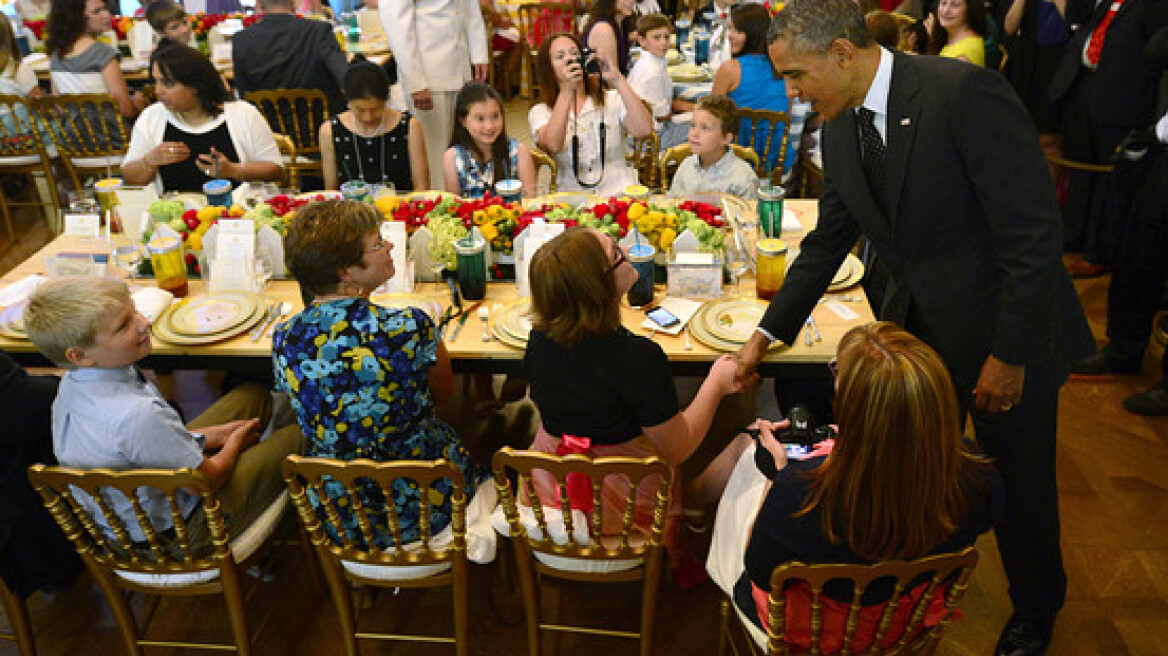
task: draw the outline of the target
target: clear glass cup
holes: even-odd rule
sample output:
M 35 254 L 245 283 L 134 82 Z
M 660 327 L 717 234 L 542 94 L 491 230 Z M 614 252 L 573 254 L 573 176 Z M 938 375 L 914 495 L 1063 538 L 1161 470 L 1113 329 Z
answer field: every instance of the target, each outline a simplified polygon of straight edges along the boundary
M 129 282 L 133 284 L 135 271 L 139 264 L 143 258 L 142 247 L 136 244 L 123 244 L 115 247 L 113 251 L 113 258 L 115 266 L 126 273 Z

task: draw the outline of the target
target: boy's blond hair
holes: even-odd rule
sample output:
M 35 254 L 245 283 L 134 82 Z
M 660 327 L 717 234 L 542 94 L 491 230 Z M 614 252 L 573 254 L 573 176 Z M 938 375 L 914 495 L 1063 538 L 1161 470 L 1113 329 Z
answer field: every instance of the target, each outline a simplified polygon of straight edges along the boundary
M 635 29 L 636 33 L 642 37 L 647 36 L 648 32 L 656 29 L 667 28 L 671 34 L 673 31 L 672 23 L 664 16 L 660 14 L 648 14 L 640 17 L 637 21 Z
M 170 0 L 156 0 L 147 5 L 144 13 L 147 21 L 155 32 L 161 35 L 169 23 L 173 21 L 186 19 L 187 15 L 183 6 Z
M 25 328 L 30 339 L 40 352 L 59 366 L 71 369 L 76 367 L 67 360 L 66 351 L 70 348 L 92 346 L 103 314 L 130 301 L 129 290 L 123 281 L 106 278 L 88 277 L 66 277 L 46 281 L 33 292 L 24 313 Z
M 720 121 L 723 134 L 737 134 L 739 127 L 739 113 L 736 103 L 727 96 L 719 95 L 709 95 L 699 99 L 696 105 L 696 109 L 704 110 Z

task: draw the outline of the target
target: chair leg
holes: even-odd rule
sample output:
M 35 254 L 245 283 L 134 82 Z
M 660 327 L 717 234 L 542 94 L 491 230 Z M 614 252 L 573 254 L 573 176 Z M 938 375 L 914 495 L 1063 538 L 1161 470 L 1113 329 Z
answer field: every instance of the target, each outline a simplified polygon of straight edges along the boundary
M 725 656 L 727 643 L 729 639 L 729 622 L 731 609 L 728 600 L 724 598 L 720 603 L 720 618 L 717 656 Z
M 127 594 L 117 586 L 113 579 L 113 575 L 97 566 L 89 566 L 90 573 L 98 583 L 109 603 L 124 644 L 128 656 L 145 656 L 142 648 L 138 641 L 138 627 L 128 601 Z
M 657 594 L 661 575 L 663 547 L 658 547 L 655 554 L 650 557 L 646 564 L 646 569 L 643 583 L 640 634 L 641 656 L 651 656 L 651 651 Z
M 221 583 L 234 640 L 239 656 L 251 656 L 251 637 L 248 630 L 248 626 L 239 570 L 233 563 L 221 567 Z
M 8 204 L 6 198 L 0 197 L 0 213 L 2 213 L 7 229 L 10 243 L 15 243 L 16 239 Z
M 327 581 L 338 617 L 346 656 L 358 656 L 356 637 L 356 618 L 351 591 L 338 562 L 332 558 L 319 558 Z
M 14 633 L 16 642 L 21 656 L 36 656 L 36 646 L 30 616 L 26 604 L 11 591 L 4 582 L 0 580 L 0 599 L 7 614 Z M 1 198 L 0 203 L 4 203 Z
M 51 233 L 55 236 L 59 231 L 60 204 L 57 186 L 56 177 L 54 176 L 51 162 L 46 159 L 43 162 L 44 175 L 47 187 L 50 213 L 46 215 L 47 223 Z
M 523 545 L 517 544 L 513 541 L 514 551 L 519 572 L 526 617 L 529 651 L 529 656 L 540 656 L 540 641 L 539 612 L 540 608 L 539 597 L 539 586 L 536 577 L 530 549 Z
M 467 573 L 468 565 L 464 553 L 462 557 L 457 559 L 453 565 L 453 606 L 456 652 L 457 656 L 468 656 L 468 627 L 469 607 Z

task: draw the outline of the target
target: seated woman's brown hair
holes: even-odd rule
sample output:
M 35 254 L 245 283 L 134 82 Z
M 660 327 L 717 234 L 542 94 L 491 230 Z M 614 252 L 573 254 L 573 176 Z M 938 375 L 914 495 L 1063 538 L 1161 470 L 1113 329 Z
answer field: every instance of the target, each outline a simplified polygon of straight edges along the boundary
M 529 274 L 534 312 L 533 327 L 546 333 L 549 339 L 562 345 L 571 346 L 586 336 L 606 334 L 615 330 L 621 325 L 619 297 L 611 273 L 613 263 L 601 243 L 601 233 L 588 229 L 576 227 L 567 230 L 544 245 L 533 255 Z
M 339 272 L 346 268 L 362 263 L 364 246 L 361 240 L 381 224 L 383 218 L 373 206 L 359 201 L 341 200 L 313 202 L 300 210 L 288 228 L 284 242 L 286 265 L 305 292 L 313 296 L 334 293 L 340 281 Z
M 877 322 L 849 330 L 839 344 L 835 415 L 839 424 L 839 436 L 829 458 L 811 474 L 810 492 L 801 514 L 821 505 L 824 534 L 833 542 L 845 545 L 867 561 L 917 558 L 939 545 L 954 531 L 978 495 L 979 468 L 986 466 L 986 460 L 964 448 L 958 402 L 947 368 L 934 350 L 904 329 L 889 322 Z

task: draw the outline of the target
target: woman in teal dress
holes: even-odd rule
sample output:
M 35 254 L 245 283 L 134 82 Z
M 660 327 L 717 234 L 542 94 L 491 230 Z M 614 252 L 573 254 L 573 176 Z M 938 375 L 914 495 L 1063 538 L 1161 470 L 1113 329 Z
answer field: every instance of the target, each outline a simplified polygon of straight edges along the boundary
M 308 455 L 346 460 L 366 458 L 378 461 L 448 459 L 465 474 L 468 498 L 488 472 L 477 466 L 453 429 L 436 415 L 434 396 L 450 394 L 454 383 L 449 358 L 433 320 L 419 308 L 389 309 L 370 303 L 369 294 L 394 274 L 390 245 L 380 238 L 381 217 L 372 206 L 354 201 L 330 201 L 311 204 L 303 209 L 289 227 L 286 242 L 286 264 L 304 290 L 315 298 L 305 310 L 277 329 L 273 337 L 273 358 L 277 390 L 287 393 L 308 442 Z M 401 523 L 403 542 L 420 537 L 417 514 L 419 491 L 413 482 L 397 482 L 391 498 Z M 386 500 L 376 485 L 361 487 L 361 502 L 373 526 L 377 545 L 383 548 L 393 545 L 386 519 Z M 436 534 L 450 524 L 452 482 L 444 479 L 435 484 L 425 499 L 432 504 L 431 529 Z M 330 481 L 324 489 L 334 498 L 352 539 L 361 541 L 358 523 L 340 482 Z

